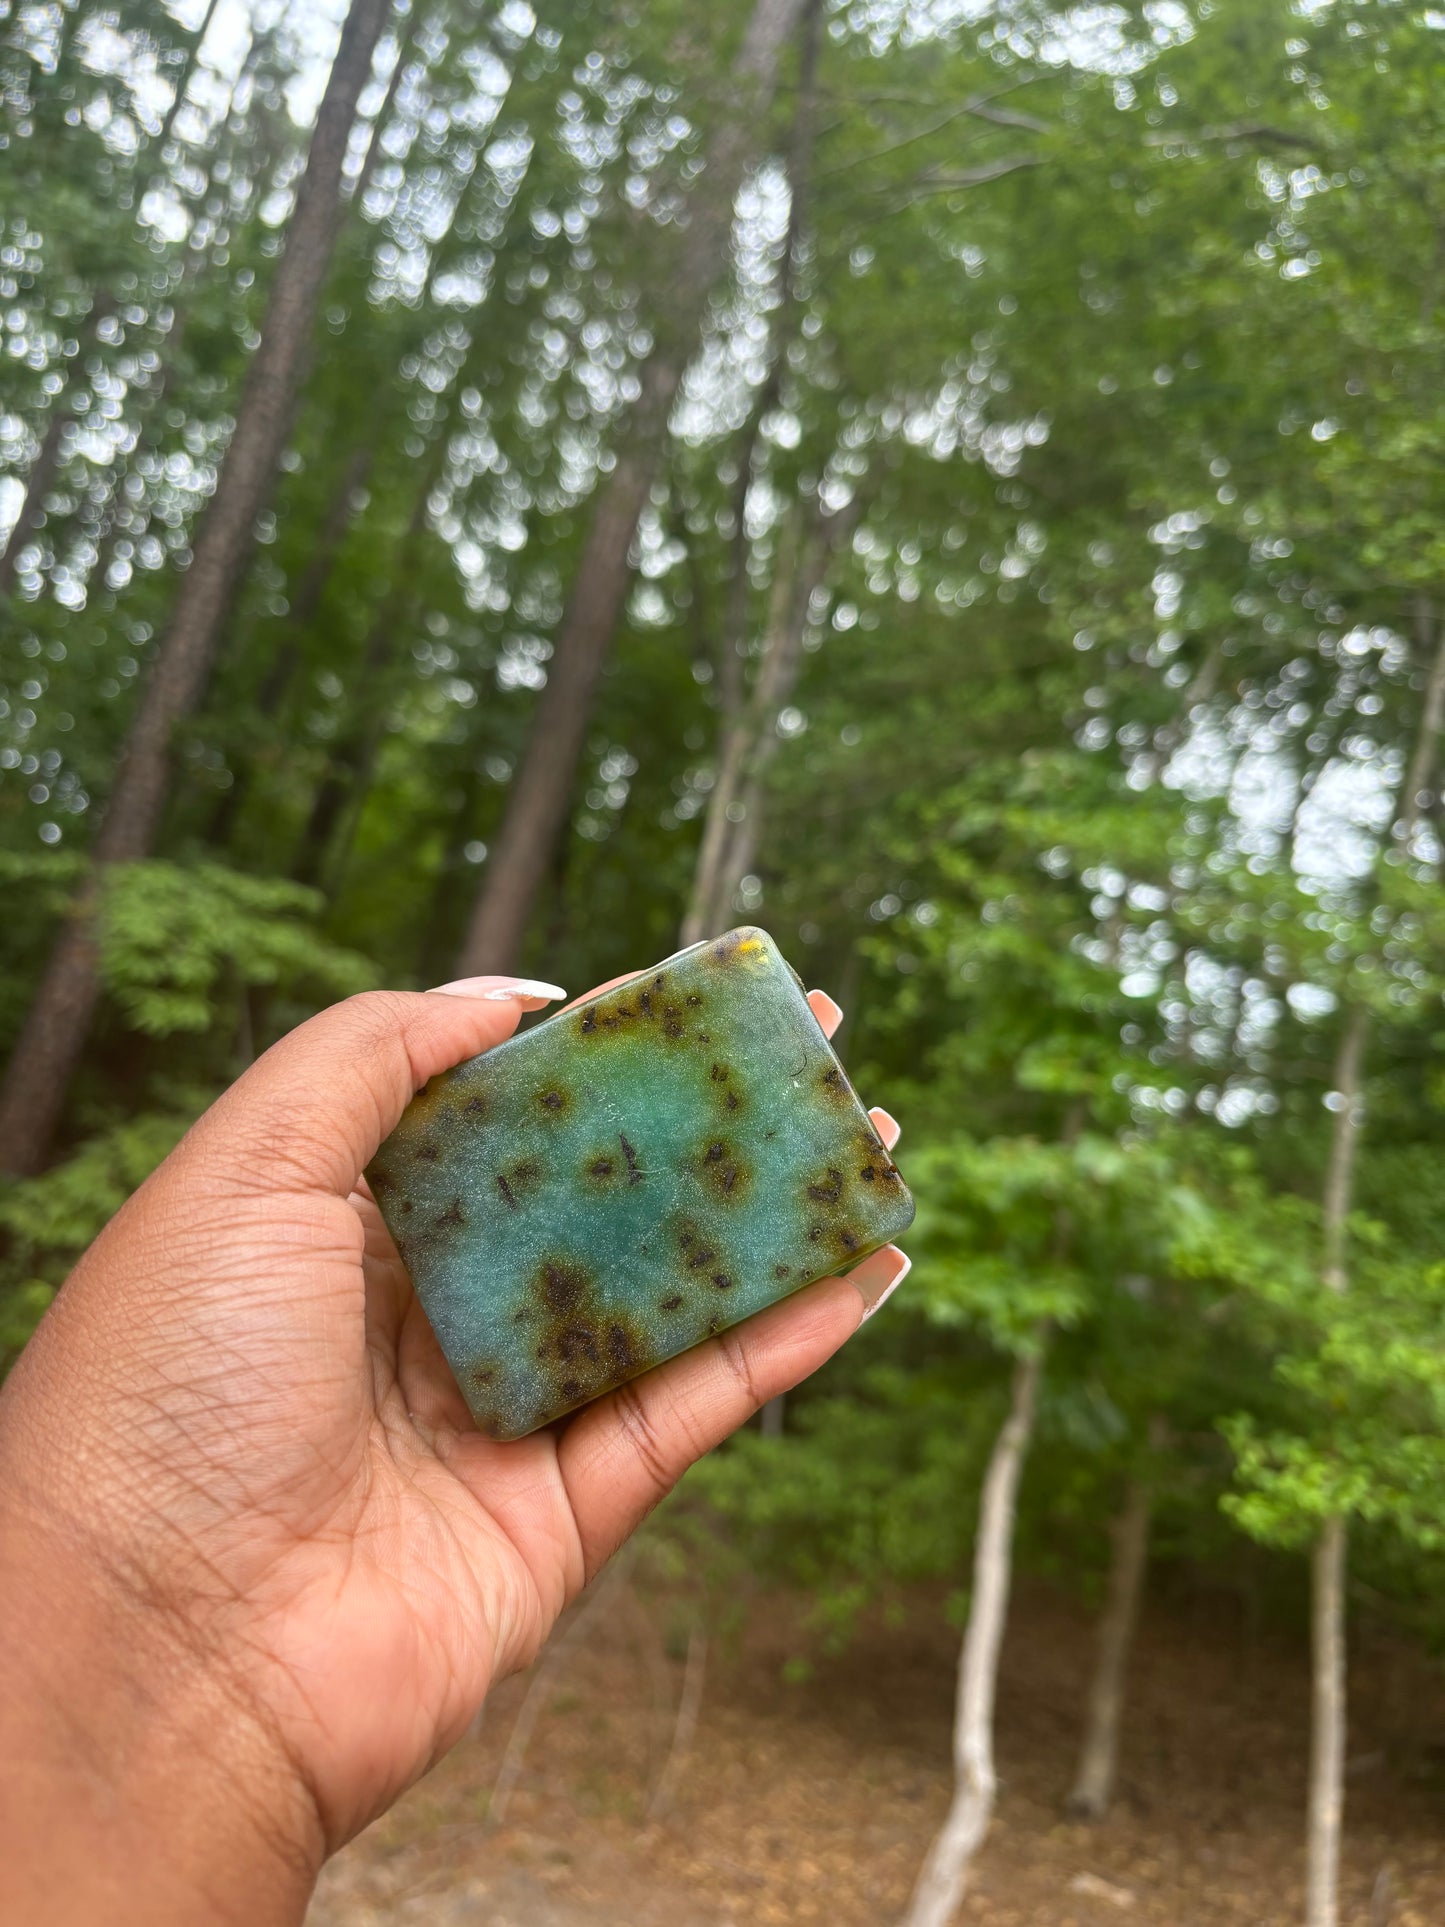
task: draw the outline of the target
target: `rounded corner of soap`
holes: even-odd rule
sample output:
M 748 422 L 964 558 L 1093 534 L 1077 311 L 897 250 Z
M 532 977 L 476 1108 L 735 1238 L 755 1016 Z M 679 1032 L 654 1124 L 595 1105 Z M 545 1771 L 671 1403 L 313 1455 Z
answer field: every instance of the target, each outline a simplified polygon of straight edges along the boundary
M 508 1423 L 495 1412 L 479 1411 L 468 1402 L 468 1408 L 479 1433 L 491 1444 L 511 1444 L 525 1438 L 549 1421 L 545 1419 L 534 1419 L 519 1423 Z
M 917 1211 L 916 1200 L 910 1189 L 904 1183 L 898 1202 L 900 1210 L 900 1222 L 891 1236 L 896 1237 L 903 1235 L 914 1223 Z

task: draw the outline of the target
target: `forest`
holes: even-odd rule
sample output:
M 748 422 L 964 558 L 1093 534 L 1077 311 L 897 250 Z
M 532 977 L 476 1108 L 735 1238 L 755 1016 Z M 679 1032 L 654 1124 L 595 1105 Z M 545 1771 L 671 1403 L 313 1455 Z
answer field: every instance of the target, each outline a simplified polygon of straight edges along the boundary
M 849 1351 L 697 1468 L 500 1711 L 396 1817 L 386 1852 L 425 1853 L 430 1911 L 340 1865 L 317 1920 L 999 1922 L 1420 1923 L 1445 1917 L 1445 1522 L 1445 801 L 1445 12 L 1402 0 L 737 0 L 14 0 L 0 12 L 0 1026 L 0 1363 L 13 1361 L 85 1243 L 234 1075 L 311 1011 L 357 990 L 520 968 L 580 991 L 740 923 L 758 923 L 845 1011 L 839 1046 L 859 1086 L 903 1121 L 900 1164 L 919 1202 L 906 1285 Z M 886 1739 L 915 1776 L 892 1833 L 852 1830 L 846 1868 L 784 1785 L 789 1747 L 865 1778 L 897 1665 L 922 1707 Z M 608 1659 L 598 1721 L 655 1699 L 638 1774 L 586 1764 L 565 1681 L 633 1627 L 642 1671 Z M 1291 1679 L 1268 1728 L 1273 1831 L 1244 1873 L 1226 1871 L 1260 1733 L 1220 1711 L 1247 1669 Z M 1189 1885 L 1168 1842 L 1234 1746 L 1247 1781 Z M 554 1831 L 591 1839 L 601 1910 L 531 1863 L 549 1798 Z M 1171 1658 L 1178 1755 L 1152 1788 L 1143 1643 Z M 466 1909 L 447 1866 L 494 1867 L 509 1849 L 524 1887 Z M 647 1889 L 733 1803 L 724 1858 Z M 759 1763 L 721 1800 L 729 1746 Z M 1040 1896 L 1059 1841 L 1080 1870 Z M 1051 1679 L 1046 1737 L 1024 1703 Z M 772 1825 L 779 1875 L 748 1858 Z

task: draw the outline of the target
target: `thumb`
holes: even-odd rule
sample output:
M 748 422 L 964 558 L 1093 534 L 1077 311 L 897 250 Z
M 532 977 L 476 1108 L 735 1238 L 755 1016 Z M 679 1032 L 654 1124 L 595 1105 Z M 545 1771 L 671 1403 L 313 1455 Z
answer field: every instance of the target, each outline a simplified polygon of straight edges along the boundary
M 557 987 L 501 975 L 467 979 L 427 993 L 365 992 L 316 1015 L 272 1046 L 202 1117 L 183 1146 L 190 1175 L 219 1179 L 247 1191 L 320 1191 L 346 1197 L 412 1097 L 436 1074 L 498 1044 L 514 1032 L 522 1012 L 566 995 Z

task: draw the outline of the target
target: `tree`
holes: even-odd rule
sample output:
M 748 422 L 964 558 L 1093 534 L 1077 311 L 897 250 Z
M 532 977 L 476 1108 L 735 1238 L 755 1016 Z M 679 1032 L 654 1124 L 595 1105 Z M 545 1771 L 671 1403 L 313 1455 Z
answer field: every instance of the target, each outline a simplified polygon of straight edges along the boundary
M 638 393 L 620 430 L 613 468 L 599 496 L 554 644 L 551 663 L 524 758 L 513 781 L 506 814 L 469 925 L 458 968 L 469 975 L 511 967 L 521 949 L 540 876 L 569 811 L 576 767 L 629 582 L 631 547 L 664 451 L 670 410 L 711 295 L 725 268 L 733 205 L 745 171 L 756 152 L 757 128 L 770 106 L 783 53 L 799 17 L 801 0 L 757 0 L 731 71 L 732 95 L 710 137 L 700 186 L 690 196 L 687 228 L 669 300 L 659 316 L 657 342 L 638 374 Z
M 1105 1604 L 1099 1623 L 1097 1660 L 1088 1695 L 1085 1728 L 1075 1779 L 1066 1804 L 1070 1813 L 1095 1821 L 1103 1819 L 1111 1805 L 1116 1778 L 1127 1669 L 1142 1596 L 1148 1557 L 1152 1494 L 1145 1477 L 1136 1472 L 1127 1483 L 1123 1504 L 1111 1527 L 1112 1550 Z M 1156 1436 L 1163 1429 L 1156 1423 Z
M 203 522 L 127 738 L 92 854 L 97 871 L 144 859 L 153 848 L 167 791 L 171 732 L 202 695 L 225 618 L 282 450 L 310 332 L 344 211 L 339 188 L 351 125 L 386 16 L 385 0 L 355 0 L 347 16 L 315 128 L 283 255 L 272 286 L 265 325 L 238 404 L 236 424 Z M 71 909 L 10 1059 L 0 1097 L 0 1170 L 31 1172 L 43 1162 L 63 1107 L 71 1074 L 85 1044 L 99 993 L 93 889 L 86 889 Z

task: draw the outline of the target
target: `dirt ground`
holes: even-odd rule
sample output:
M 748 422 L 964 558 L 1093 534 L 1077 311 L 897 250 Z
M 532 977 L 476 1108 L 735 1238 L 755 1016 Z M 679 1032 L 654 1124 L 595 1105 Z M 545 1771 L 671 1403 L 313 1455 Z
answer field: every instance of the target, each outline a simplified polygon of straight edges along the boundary
M 896 1920 L 946 1800 L 955 1639 L 934 1596 L 915 1599 L 900 1627 L 872 1627 L 841 1660 L 822 1664 L 804 1684 L 784 1684 L 782 1664 L 798 1648 L 796 1604 L 774 1598 L 751 1613 L 741 1642 L 711 1651 L 698 1732 L 666 1818 L 647 1819 L 648 1794 L 666 1756 L 683 1666 L 658 1640 L 667 1602 L 630 1596 L 579 1642 L 544 1703 L 503 1825 L 488 1820 L 491 1789 L 528 1681 L 509 1681 L 490 1701 L 481 1731 L 327 1868 L 307 1927 L 752 1927 L 755 1922 L 867 1927 Z M 1085 1828 L 1060 1817 L 1076 1744 L 1091 1628 L 1083 1612 L 1046 1591 L 1031 1588 L 1015 1603 L 998 1712 L 1001 1803 L 958 1920 L 970 1927 L 1295 1927 L 1301 1912 L 1300 1842 L 1307 1698 L 1304 1652 L 1294 1643 L 1245 1635 L 1229 1598 L 1148 1610 L 1135 1656 L 1118 1804 L 1105 1825 Z M 1445 1922 L 1445 1697 L 1439 1671 L 1402 1646 L 1378 1640 L 1354 1657 L 1343 1918 L 1346 1927 L 1436 1927 Z

